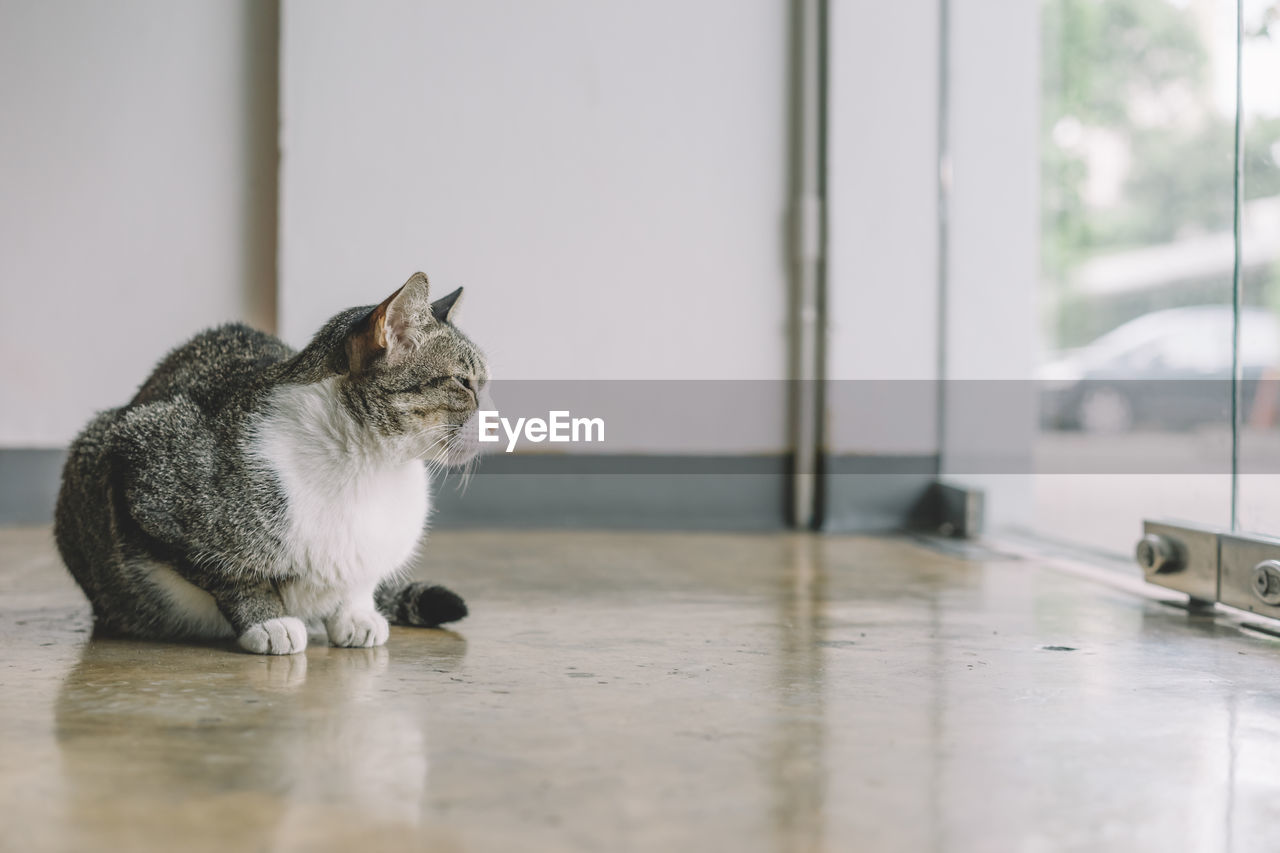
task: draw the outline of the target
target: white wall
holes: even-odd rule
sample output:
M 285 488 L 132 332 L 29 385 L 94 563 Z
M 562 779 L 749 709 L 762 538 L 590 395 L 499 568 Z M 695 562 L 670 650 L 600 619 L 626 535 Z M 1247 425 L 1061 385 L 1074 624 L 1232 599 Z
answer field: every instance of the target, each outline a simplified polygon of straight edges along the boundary
M 496 375 L 505 379 L 778 379 L 785 378 L 788 4 L 779 0 L 561 0 L 473 2 L 286 0 L 282 18 L 281 329 L 290 343 L 301 344 L 328 316 L 345 307 L 378 301 L 421 267 L 441 293 L 461 284 L 468 288 L 460 324 L 488 352 Z M 783 448 L 785 412 L 762 406 L 767 424 L 753 441 Z
M 1040 223 L 1039 180 L 1040 21 L 1038 4 L 1012 0 L 951 0 L 949 129 L 953 182 L 949 203 L 948 279 L 945 427 L 942 442 L 942 475 L 987 490 L 988 524 L 992 527 L 1025 524 L 1031 515 L 1031 474 L 972 474 L 988 460 L 999 460 L 1011 470 L 1030 471 L 1032 446 L 1038 425 L 1035 375 L 1037 352 Z
M 1035 425 L 1034 374 L 1039 231 L 1038 185 L 1039 22 L 1037 5 L 1016 0 L 951 0 L 947 38 L 948 136 L 952 181 L 947 204 L 946 305 L 939 306 L 938 165 L 940 26 L 938 0 L 874 4 L 831 3 L 828 161 L 829 296 L 828 376 L 833 379 L 827 428 L 828 450 L 842 454 L 941 454 L 942 476 L 986 490 L 990 526 L 1024 523 L 1030 511 L 1030 475 L 974 475 L 990 458 L 1027 471 Z M 944 424 L 939 436 L 933 379 L 944 379 Z
M 828 315 L 827 372 L 830 380 L 827 449 L 837 453 L 926 454 L 937 452 L 935 393 L 938 359 L 938 127 L 939 25 L 938 0 L 903 0 L 879 4 L 831 3 L 829 26 L 828 130 Z
M 274 223 L 274 7 L 268 2 L 213 0 L 112 0 L 3 0 L 0 4 L 0 217 L 0 402 L 0 446 L 56 447 L 67 443 L 95 410 L 125 402 L 163 352 L 197 330 L 222 320 L 245 319 L 268 327 L 273 321 Z
M 950 194 L 946 373 L 951 380 L 1025 380 L 1034 379 L 1037 366 L 1040 219 L 1039 184 L 1040 21 L 1038 4 L 1012 0 L 950 0 L 950 142 L 953 182 Z

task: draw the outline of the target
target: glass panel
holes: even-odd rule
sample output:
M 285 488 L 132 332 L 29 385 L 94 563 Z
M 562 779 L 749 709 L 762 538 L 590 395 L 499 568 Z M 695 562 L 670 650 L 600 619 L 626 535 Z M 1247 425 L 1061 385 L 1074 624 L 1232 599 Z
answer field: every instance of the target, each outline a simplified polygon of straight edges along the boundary
M 1118 553 L 1129 553 L 1145 518 L 1168 518 L 1220 525 L 1230 524 L 1234 122 L 1235 114 L 1235 5 L 1221 0 L 1045 0 L 1042 6 L 1040 425 L 1036 442 L 1031 525 L 1040 534 Z M 1280 347 L 1259 339 L 1257 348 Z
M 1280 3 L 1276 0 L 1244 0 L 1242 52 L 1242 116 L 1244 190 L 1241 223 L 1241 300 L 1240 355 L 1243 379 L 1239 493 L 1237 519 L 1240 529 L 1267 534 L 1280 534 L 1280 472 L 1280 451 L 1280 314 L 1280 84 Z

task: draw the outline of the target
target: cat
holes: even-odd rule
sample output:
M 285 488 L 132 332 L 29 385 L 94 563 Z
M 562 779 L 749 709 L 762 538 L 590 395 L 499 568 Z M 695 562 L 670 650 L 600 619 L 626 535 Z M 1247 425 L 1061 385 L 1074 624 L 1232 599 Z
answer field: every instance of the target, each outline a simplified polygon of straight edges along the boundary
M 388 639 L 389 623 L 431 627 L 462 618 L 468 613 L 462 598 L 444 587 L 403 580 L 403 572 L 421 543 L 430 509 L 428 469 L 467 464 L 479 451 L 476 415 L 490 378 L 483 354 L 452 322 L 462 288 L 432 302 L 426 275 L 417 273 L 382 303 L 339 312 L 298 353 L 273 336 L 238 323 L 204 331 L 166 356 L 127 405 L 99 413 L 73 442 L 65 465 L 55 515 L 55 538 L 62 558 L 90 601 L 99 630 L 153 640 L 236 638 L 240 647 L 256 654 L 293 654 L 306 649 L 308 622 L 322 624 L 333 646 L 381 646 Z

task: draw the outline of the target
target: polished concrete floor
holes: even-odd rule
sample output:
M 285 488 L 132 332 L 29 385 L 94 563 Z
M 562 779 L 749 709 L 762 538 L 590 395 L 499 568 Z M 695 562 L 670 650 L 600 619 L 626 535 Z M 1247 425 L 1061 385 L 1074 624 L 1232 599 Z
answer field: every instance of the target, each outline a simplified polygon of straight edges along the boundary
M 773 535 L 466 532 L 438 534 L 425 549 L 430 574 L 468 596 L 474 614 L 451 632 L 394 628 L 387 648 L 348 651 L 315 644 L 301 657 L 267 658 L 211 647 L 91 639 L 88 609 L 56 560 L 47 529 L 0 530 L 0 850 L 49 850 L 832 851 L 1280 850 L 1280 641 L 1025 560 L 958 558 L 904 539 Z

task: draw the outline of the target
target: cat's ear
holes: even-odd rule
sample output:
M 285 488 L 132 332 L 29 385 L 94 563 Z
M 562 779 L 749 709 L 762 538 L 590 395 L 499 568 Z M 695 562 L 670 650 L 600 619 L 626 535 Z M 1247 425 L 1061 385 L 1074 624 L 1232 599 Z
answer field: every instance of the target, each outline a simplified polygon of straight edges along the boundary
M 403 285 L 375 308 L 361 326 L 347 341 L 349 370 L 353 373 L 361 373 L 379 354 L 391 361 L 396 361 L 416 348 L 422 336 L 424 327 L 434 321 L 429 294 L 429 284 L 425 273 L 417 272 Z
M 424 328 L 432 322 L 433 316 L 427 276 L 421 272 L 416 272 L 398 290 L 375 310 L 375 315 L 380 315 L 375 322 L 380 328 L 376 342 L 386 350 L 388 359 L 395 359 L 416 348 L 423 334 Z
M 460 298 L 463 292 L 463 288 L 459 287 L 452 292 L 441 298 L 431 303 L 431 308 L 433 316 L 440 322 L 449 322 L 452 316 L 455 312 Z

